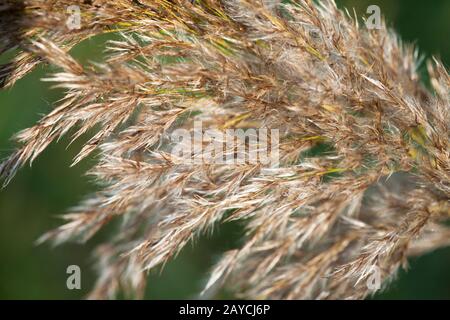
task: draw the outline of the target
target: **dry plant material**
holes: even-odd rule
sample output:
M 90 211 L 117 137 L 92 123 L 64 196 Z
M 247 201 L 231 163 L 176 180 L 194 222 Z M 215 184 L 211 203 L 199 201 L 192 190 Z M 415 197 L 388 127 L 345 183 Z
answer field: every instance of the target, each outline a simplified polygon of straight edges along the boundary
M 97 149 L 98 161 L 90 172 L 101 184 L 101 190 L 65 216 L 68 223 L 41 238 L 59 243 L 72 240 L 85 241 L 112 220 L 121 220 L 120 228 L 97 252 L 99 277 L 90 298 L 111 298 L 121 291 L 142 297 L 146 280 L 146 271 L 164 264 L 196 237 L 227 221 L 240 220 L 245 224 L 246 232 L 242 246 L 225 253 L 212 272 L 205 290 L 228 286 L 240 297 L 264 299 L 305 299 L 364 298 L 375 290 L 367 282 L 375 269 L 385 284 L 409 258 L 448 244 L 450 231 L 444 224 L 450 213 L 449 74 L 438 60 L 428 61 L 431 89 L 425 88 L 419 79 L 417 53 L 386 28 L 368 30 L 329 1 L 223 0 L 119 0 L 111 1 L 27 0 L 21 1 L 3 0 L 0 5 L 0 53 L 16 50 L 17 54 L 9 63 L 0 67 L 0 85 L 8 88 L 40 63 L 48 63 L 59 69 L 46 79 L 65 91 L 65 96 L 58 106 L 34 126 L 19 133 L 16 138 L 20 146 L 0 167 L 1 176 L 6 185 L 22 165 L 33 160 L 52 142 L 74 128 L 74 139 L 94 128 L 98 128 L 75 159 L 75 164 Z M 267 127 L 280 130 L 280 166 L 267 169 L 257 164 L 189 164 L 171 154 L 170 133 L 179 128 L 191 129 L 195 120 L 201 120 L 205 128 Z M 104 63 L 82 65 L 71 56 L 70 49 L 91 36 L 115 32 L 122 38 L 106 43 L 107 54 Z M 75 4 L 80 7 L 81 29 L 68 29 L 66 8 Z

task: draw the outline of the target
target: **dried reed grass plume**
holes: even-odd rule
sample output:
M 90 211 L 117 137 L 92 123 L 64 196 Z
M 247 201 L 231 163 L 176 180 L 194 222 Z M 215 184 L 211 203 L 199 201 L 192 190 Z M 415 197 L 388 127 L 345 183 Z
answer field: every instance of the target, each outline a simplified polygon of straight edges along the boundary
M 95 132 L 74 160 L 75 164 L 97 149 L 99 160 L 89 173 L 100 181 L 101 190 L 64 217 L 68 223 L 41 238 L 59 243 L 72 240 L 85 241 L 112 220 L 122 220 L 119 230 L 97 252 L 99 277 L 90 298 L 113 298 L 119 291 L 142 297 L 148 270 L 164 264 L 192 240 L 222 223 L 239 219 L 247 228 L 242 246 L 225 253 L 213 270 L 205 290 L 215 290 L 224 285 L 234 290 L 238 297 L 264 299 L 362 299 L 376 290 L 368 282 L 376 269 L 384 285 L 410 257 L 449 244 L 450 229 L 443 223 L 450 215 L 450 76 L 438 60 L 429 61 L 430 90 L 423 85 L 417 71 L 420 62 L 413 47 L 402 44 L 394 33 L 385 28 L 368 30 L 347 13 L 339 11 L 333 1 L 221 0 L 90 0 L 3 0 L 0 6 L 0 53 L 16 50 L 15 58 L 0 68 L 0 84 L 8 88 L 42 62 L 59 68 L 45 80 L 66 91 L 60 105 L 34 125 L 15 136 L 20 146 L 0 167 L 0 173 L 6 185 L 22 165 L 35 159 L 51 142 L 74 129 L 73 140 L 94 128 Z M 280 130 L 279 165 L 268 169 L 260 164 L 191 164 L 173 155 L 170 134 L 180 127 L 191 131 L 196 120 L 201 120 L 204 128 L 267 128 Z M 114 31 L 122 38 L 106 43 L 107 55 L 103 63 L 83 65 L 71 56 L 70 49 L 85 39 Z M 81 11 L 81 29 L 67 27 L 67 7 L 77 4 Z

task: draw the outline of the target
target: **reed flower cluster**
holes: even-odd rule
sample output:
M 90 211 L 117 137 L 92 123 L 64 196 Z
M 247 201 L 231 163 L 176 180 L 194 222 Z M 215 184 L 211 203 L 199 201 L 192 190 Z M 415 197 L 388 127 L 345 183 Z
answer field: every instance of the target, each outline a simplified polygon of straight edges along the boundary
M 75 164 L 95 151 L 96 163 L 89 173 L 99 182 L 99 191 L 64 216 L 67 223 L 43 236 L 42 241 L 86 241 L 111 221 L 120 220 L 120 226 L 96 252 L 99 277 L 90 298 L 114 298 L 119 291 L 142 297 L 148 270 L 164 265 L 189 243 L 223 223 L 240 220 L 245 227 L 241 246 L 224 253 L 211 272 L 205 293 L 227 286 L 239 297 L 263 299 L 362 299 L 377 290 L 369 280 L 374 274 L 386 285 L 410 257 L 450 244 L 450 230 L 445 224 L 450 212 L 450 75 L 439 60 L 428 61 L 429 86 L 424 85 L 417 70 L 422 62 L 414 48 L 403 43 L 385 26 L 371 30 L 335 6 L 334 1 L 282 0 L 3 0 L 0 4 L 0 53 L 17 52 L 8 64 L 0 66 L 0 87 L 8 88 L 42 62 L 52 65 L 54 72 L 45 79 L 66 92 L 58 106 L 35 125 L 16 134 L 18 149 L 0 165 L 0 175 L 6 185 L 22 165 L 32 162 L 49 144 L 68 133 L 75 139 L 87 133 L 92 135 L 74 160 Z M 194 130 L 194 121 L 201 121 L 203 128 L 217 130 L 263 128 L 279 130 L 278 165 L 269 167 L 259 163 L 192 163 L 173 154 L 171 135 L 176 129 Z M 87 38 L 112 32 L 121 36 L 105 44 L 106 56 L 103 62 L 82 64 L 71 55 L 71 48 Z M 75 5 L 80 9 L 80 28 L 72 28 L 68 22 L 67 7 Z

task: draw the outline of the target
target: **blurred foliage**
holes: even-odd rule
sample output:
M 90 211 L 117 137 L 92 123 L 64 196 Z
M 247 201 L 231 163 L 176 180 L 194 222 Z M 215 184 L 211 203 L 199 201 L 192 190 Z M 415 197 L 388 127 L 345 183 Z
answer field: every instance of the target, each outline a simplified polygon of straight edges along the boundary
M 100 234 L 85 245 L 69 245 L 53 248 L 47 245 L 35 246 L 34 241 L 44 232 L 59 225 L 61 221 L 57 217 L 95 189 L 95 184 L 84 174 L 95 159 L 91 158 L 70 169 L 71 161 L 79 149 L 83 139 L 67 147 L 69 139 L 65 138 L 53 144 L 34 162 L 33 167 L 24 168 L 6 189 L 0 191 L 0 299 L 78 299 L 85 296 L 95 280 L 91 257 L 92 250 L 104 235 Z M 404 40 L 415 43 L 420 47 L 422 54 L 440 56 L 448 66 L 450 62 L 450 43 L 447 38 L 450 27 L 450 0 L 340 0 L 337 4 L 355 9 L 358 16 L 364 16 L 368 6 L 374 4 L 379 5 L 389 24 L 399 32 Z M 206 235 L 208 241 L 195 240 L 195 246 L 189 246 L 173 261 L 167 264 L 164 270 L 155 270 L 150 274 L 146 298 L 196 298 L 195 294 L 200 291 L 206 279 L 208 271 L 223 251 L 238 246 L 242 228 L 236 223 L 219 228 L 211 235 Z M 51 71 L 49 67 L 41 67 L 20 81 L 12 90 L 0 91 L 0 157 L 4 158 L 15 148 L 9 139 L 14 133 L 33 124 L 41 115 L 51 110 L 62 96 L 62 92 L 50 88 L 49 84 L 40 81 L 46 72 Z M 450 249 L 442 249 L 412 261 L 409 272 L 400 272 L 398 279 L 383 293 L 374 298 L 423 299 L 450 299 Z M 101 43 L 106 39 L 98 39 L 86 41 L 74 49 L 74 55 L 81 61 L 101 61 L 102 53 Z M 74 263 L 82 268 L 82 290 L 69 291 L 66 287 L 66 267 Z M 229 298 L 226 293 L 220 293 L 218 298 Z M 8 57 L 2 57 L 0 63 L 5 62 Z

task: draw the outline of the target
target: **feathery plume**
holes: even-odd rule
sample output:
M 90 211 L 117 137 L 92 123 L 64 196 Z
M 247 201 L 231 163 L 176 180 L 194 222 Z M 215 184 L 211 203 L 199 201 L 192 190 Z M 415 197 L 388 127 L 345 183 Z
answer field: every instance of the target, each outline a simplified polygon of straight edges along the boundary
M 42 237 L 41 241 L 86 241 L 111 220 L 123 220 L 119 232 L 97 250 L 99 278 L 90 298 L 112 298 L 121 290 L 141 297 L 145 287 L 146 271 L 166 263 L 197 236 L 212 230 L 215 225 L 234 220 L 245 221 L 244 245 L 225 253 L 214 269 L 204 291 L 223 285 L 233 288 L 239 297 L 265 299 L 362 299 L 377 290 L 369 281 L 375 271 L 383 284 L 388 282 L 410 257 L 449 244 L 450 231 L 444 224 L 450 213 L 450 76 L 439 60 L 428 61 L 431 89 L 424 87 L 418 74 L 417 50 L 402 43 L 386 26 L 368 31 L 329 0 L 316 3 L 311 0 L 119 0 L 115 1 L 7 0 L 0 5 L 0 53 L 17 50 L 15 57 L 0 69 L 0 86 L 8 88 L 42 62 L 59 68 L 45 79 L 66 92 L 58 107 L 15 137 L 20 147 L 0 165 L 0 174 L 6 186 L 20 167 L 34 160 L 49 144 L 75 128 L 74 139 L 94 128 L 98 128 L 73 161 L 77 163 L 97 149 L 99 162 L 88 172 L 101 183 L 101 190 L 64 216 L 68 223 Z M 216 130 L 264 128 L 279 130 L 278 165 L 192 162 L 176 155 L 171 135 L 180 128 L 195 135 L 195 121 L 201 121 L 203 128 Z M 121 34 L 120 40 L 108 41 L 106 59 L 100 64 L 82 64 L 71 56 L 70 49 L 87 38 L 112 32 Z M 67 8 L 76 4 L 82 17 L 79 29 L 67 25 Z M 227 147 L 226 154 L 236 159 L 238 150 Z M 202 159 L 195 148 L 190 156 Z

